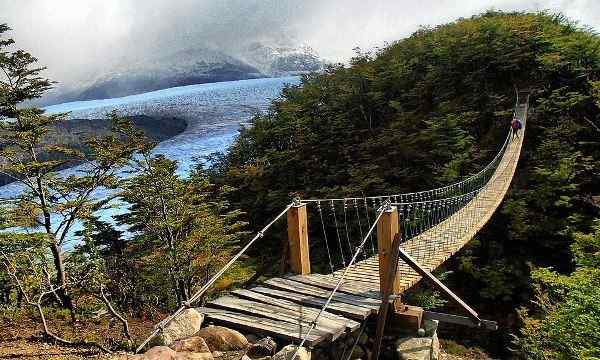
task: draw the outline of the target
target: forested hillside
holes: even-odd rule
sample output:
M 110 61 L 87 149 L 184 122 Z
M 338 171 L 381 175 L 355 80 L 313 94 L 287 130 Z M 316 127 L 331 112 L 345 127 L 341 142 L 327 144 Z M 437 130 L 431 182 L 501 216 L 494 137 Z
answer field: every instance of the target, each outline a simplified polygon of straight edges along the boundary
M 268 113 L 255 117 L 253 126 L 243 130 L 229 152 L 213 157 L 212 179 L 235 188 L 229 197 L 233 204 L 249 214 L 251 225 L 257 228 L 295 196 L 355 196 L 423 190 L 459 179 L 479 169 L 495 153 L 509 126 L 513 108 L 515 88 L 531 90 L 530 115 L 522 159 L 509 196 L 484 232 L 447 267 L 453 272 L 446 281 L 487 316 L 501 322 L 501 335 L 482 339 L 483 343 L 506 356 L 508 346 L 531 358 L 577 358 L 599 355 L 599 239 L 597 222 L 600 205 L 600 37 L 559 15 L 491 12 L 434 28 L 425 28 L 372 54 L 358 51 L 350 66 L 332 66 L 325 73 L 306 76 L 301 85 L 287 88 Z M 279 240 L 271 239 L 272 254 L 279 254 Z M 277 271 L 271 259 L 265 259 L 265 271 Z M 518 334 L 516 341 L 509 334 Z

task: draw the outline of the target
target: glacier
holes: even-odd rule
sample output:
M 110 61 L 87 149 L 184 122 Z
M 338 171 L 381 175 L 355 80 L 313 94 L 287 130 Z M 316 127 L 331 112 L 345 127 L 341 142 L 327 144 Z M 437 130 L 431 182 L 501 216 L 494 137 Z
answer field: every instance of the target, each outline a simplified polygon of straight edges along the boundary
M 198 159 L 215 152 L 225 151 L 234 141 L 241 126 L 251 126 L 250 121 L 253 115 L 267 110 L 273 100 L 277 99 L 286 85 L 299 85 L 300 77 L 265 78 L 183 86 L 164 89 L 141 94 L 109 99 L 70 102 L 45 107 L 46 114 L 68 113 L 68 118 L 87 119 L 91 120 L 105 117 L 114 109 L 121 115 L 156 115 L 182 118 L 188 123 L 187 128 L 180 134 L 159 143 L 153 150 L 153 154 L 162 154 L 178 163 L 178 174 L 185 176 Z M 126 206 L 115 204 L 112 208 L 101 210 L 98 214 L 101 220 L 113 222 L 112 217 L 127 210 Z M 10 199 L 23 190 L 18 183 L 13 183 L 0 187 L 0 199 Z M 63 176 L 76 173 L 81 168 L 78 166 L 60 171 Z M 71 232 L 81 229 L 79 223 Z M 68 244 L 65 249 L 71 248 L 73 244 Z M 101 190 L 96 196 L 102 196 Z

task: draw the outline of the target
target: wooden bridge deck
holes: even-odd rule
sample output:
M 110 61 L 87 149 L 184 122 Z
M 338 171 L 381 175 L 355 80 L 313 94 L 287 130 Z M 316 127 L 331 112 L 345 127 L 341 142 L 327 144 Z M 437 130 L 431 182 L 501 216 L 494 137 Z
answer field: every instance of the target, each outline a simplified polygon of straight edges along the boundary
M 242 331 L 262 334 L 297 342 L 303 338 L 344 271 L 343 269 L 330 274 L 292 275 L 282 278 L 269 279 L 262 285 L 246 290 L 236 290 L 230 295 L 219 298 L 198 309 L 210 320 Z M 515 172 L 520 154 L 525 131 L 509 144 L 496 171 L 489 182 L 487 188 L 460 210 L 441 223 L 404 243 L 402 247 L 426 269 L 432 271 L 457 252 L 487 223 L 502 201 L 509 187 Z M 380 304 L 378 256 L 355 263 L 348 272 L 328 308 L 318 320 L 316 326 L 307 339 L 306 344 L 311 347 L 320 342 L 335 340 L 347 331 L 354 331 L 360 326 L 360 322 L 377 313 Z M 422 278 L 405 263 L 400 261 L 398 269 L 401 279 L 401 290 L 405 291 L 419 282 Z M 520 105 L 516 113 L 522 118 L 526 116 L 527 105 Z

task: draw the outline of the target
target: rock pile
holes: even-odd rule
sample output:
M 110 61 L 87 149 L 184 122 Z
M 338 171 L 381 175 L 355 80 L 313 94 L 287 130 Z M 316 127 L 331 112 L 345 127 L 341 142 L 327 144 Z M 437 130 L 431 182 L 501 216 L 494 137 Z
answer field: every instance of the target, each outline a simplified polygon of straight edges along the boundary
M 147 360 L 290 360 L 297 351 L 296 360 L 371 360 L 371 352 L 374 340 L 368 335 L 369 331 L 347 334 L 332 343 L 321 343 L 310 351 L 305 348 L 297 349 L 296 345 L 286 345 L 277 353 L 277 344 L 271 337 L 262 337 L 258 334 L 243 334 L 227 327 L 210 325 L 202 328 L 204 316 L 192 308 L 182 313 L 166 327 L 153 343 L 152 347 L 144 354 L 127 357 L 128 359 Z M 439 360 L 439 342 L 437 336 L 437 328 L 438 322 L 425 320 L 422 328 L 416 333 L 391 336 L 384 336 L 380 356 L 381 360 Z
M 269 337 L 261 338 L 254 334 L 250 334 L 246 337 L 241 333 L 226 327 L 210 325 L 202 328 L 204 316 L 194 309 L 187 309 L 171 322 L 155 339 L 152 343 L 152 347 L 143 354 L 126 357 L 133 360 L 263 360 L 290 360 L 297 348 L 291 345 L 286 346 L 277 353 L 277 343 Z M 296 360 L 311 360 L 311 354 L 306 348 L 299 348 Z

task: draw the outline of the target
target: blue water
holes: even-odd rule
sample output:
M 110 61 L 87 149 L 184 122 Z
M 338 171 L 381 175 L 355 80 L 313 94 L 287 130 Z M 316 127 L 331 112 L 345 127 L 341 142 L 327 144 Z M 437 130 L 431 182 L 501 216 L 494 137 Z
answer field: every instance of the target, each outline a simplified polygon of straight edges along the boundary
M 248 124 L 253 115 L 266 110 L 272 101 L 280 96 L 282 88 L 287 84 L 299 84 L 299 77 L 283 77 L 235 81 L 194 85 L 170 88 L 136 95 L 110 99 L 71 102 L 45 107 L 46 112 L 50 114 L 69 112 L 69 118 L 88 119 L 104 118 L 113 110 L 117 110 L 122 115 L 152 115 L 183 118 L 189 124 L 184 132 L 158 144 L 154 151 L 178 162 L 180 174 L 185 175 L 196 159 L 218 151 L 224 151 L 234 140 L 241 125 Z M 18 184 L 10 184 L 0 188 L 0 198 L 9 198 L 23 190 Z M 101 212 L 101 219 L 108 220 L 116 213 L 127 211 L 122 206 Z M 75 167 L 62 171 L 63 175 L 75 173 L 79 170 Z

